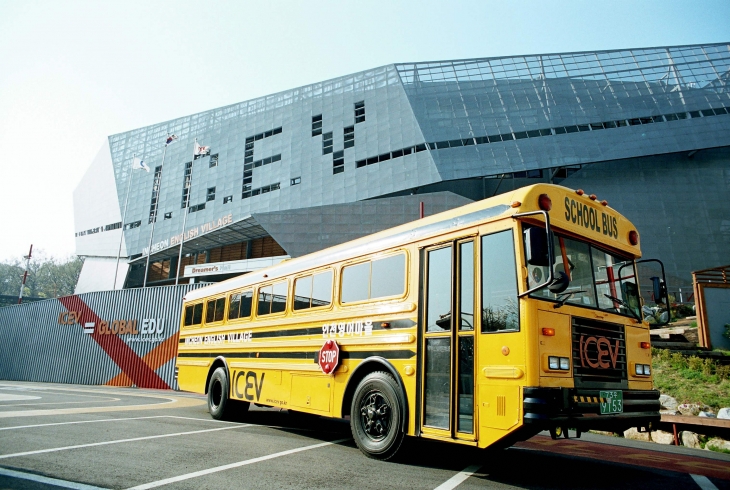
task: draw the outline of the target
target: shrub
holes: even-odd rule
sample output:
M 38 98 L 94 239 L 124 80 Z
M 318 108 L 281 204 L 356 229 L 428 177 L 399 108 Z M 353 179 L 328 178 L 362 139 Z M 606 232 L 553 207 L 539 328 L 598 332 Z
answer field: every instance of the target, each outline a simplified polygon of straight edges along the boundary
M 703 371 L 704 361 L 698 357 L 696 356 L 692 356 L 687 359 L 687 364 L 689 369 L 695 371 L 701 372 Z
M 716 366 L 715 362 L 711 359 L 708 358 L 704 360 L 702 367 L 702 373 L 706 376 L 711 376 L 715 373 Z
M 678 353 L 672 353 L 669 361 L 672 367 L 676 369 L 686 369 L 688 366 L 687 360 L 682 354 Z

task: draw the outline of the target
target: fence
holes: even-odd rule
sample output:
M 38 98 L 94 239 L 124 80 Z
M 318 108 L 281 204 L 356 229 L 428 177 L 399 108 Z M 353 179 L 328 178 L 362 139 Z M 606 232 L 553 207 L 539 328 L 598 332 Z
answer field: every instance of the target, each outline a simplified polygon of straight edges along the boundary
M 0 308 L 0 379 L 97 385 L 132 386 L 163 389 L 178 389 L 173 373 L 178 344 L 180 315 L 183 296 L 190 290 L 200 288 L 201 284 L 95 292 Z

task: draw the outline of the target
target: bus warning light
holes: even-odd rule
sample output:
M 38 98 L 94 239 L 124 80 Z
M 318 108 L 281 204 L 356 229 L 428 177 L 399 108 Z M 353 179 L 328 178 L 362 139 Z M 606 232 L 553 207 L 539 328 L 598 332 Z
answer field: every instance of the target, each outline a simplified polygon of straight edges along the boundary
M 538 199 L 539 208 L 544 211 L 550 211 L 552 207 L 552 202 L 550 198 L 547 194 L 540 194 L 539 198 Z
M 643 349 L 650 349 L 651 345 L 650 346 L 650 342 L 640 342 L 640 347 Z
M 554 336 L 555 334 L 555 329 L 553 328 L 542 328 L 542 334 L 546 336 Z
M 635 246 L 638 245 L 639 241 L 639 237 L 638 233 L 634 230 L 633 230 L 629 232 L 629 240 L 630 244 Z

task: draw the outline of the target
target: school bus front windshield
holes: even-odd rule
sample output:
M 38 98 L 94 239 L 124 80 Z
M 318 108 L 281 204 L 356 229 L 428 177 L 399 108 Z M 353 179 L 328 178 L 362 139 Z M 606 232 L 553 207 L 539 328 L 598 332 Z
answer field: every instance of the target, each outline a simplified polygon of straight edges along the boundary
M 603 250 L 588 242 L 553 233 L 553 255 L 554 273 L 557 279 L 567 281 L 569 285 L 561 292 L 552 292 L 546 287 L 531 293 L 529 297 L 557 302 L 556 308 L 566 304 L 596 309 L 631 317 L 641 321 L 641 313 L 634 259 Z M 549 276 L 548 266 L 529 265 L 528 284 L 530 289 L 543 285 Z

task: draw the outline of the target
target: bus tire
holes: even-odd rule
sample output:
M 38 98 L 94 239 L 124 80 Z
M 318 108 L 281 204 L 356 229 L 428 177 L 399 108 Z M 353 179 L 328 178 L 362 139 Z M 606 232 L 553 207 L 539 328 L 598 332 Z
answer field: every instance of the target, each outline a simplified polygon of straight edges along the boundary
M 223 367 L 218 367 L 213 373 L 210 379 L 208 389 L 208 395 L 207 400 L 209 412 L 214 419 L 221 420 L 228 420 L 232 418 L 236 410 L 235 401 L 229 398 L 230 391 L 228 378 L 226 369 Z
M 391 374 L 380 371 L 375 371 L 364 377 L 355 390 L 351 407 L 351 429 L 355 442 L 360 450 L 367 456 L 374 459 L 387 460 L 394 456 L 402 444 L 405 433 L 401 430 L 403 415 L 403 409 L 398 394 L 398 385 Z

